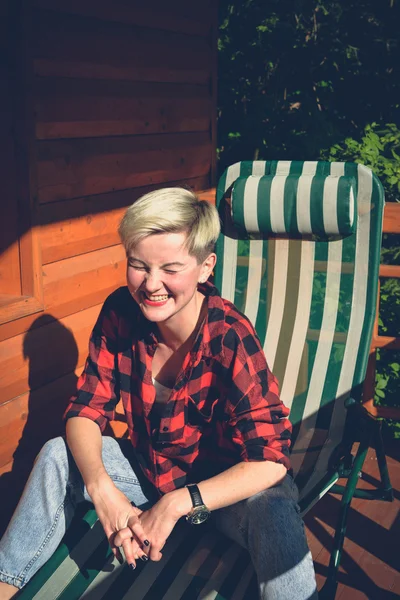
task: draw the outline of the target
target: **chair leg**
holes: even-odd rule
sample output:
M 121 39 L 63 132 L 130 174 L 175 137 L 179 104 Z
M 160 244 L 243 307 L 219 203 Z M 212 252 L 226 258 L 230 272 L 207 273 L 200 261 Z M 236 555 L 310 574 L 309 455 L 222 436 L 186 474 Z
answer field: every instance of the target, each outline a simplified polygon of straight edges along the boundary
M 371 431 L 371 437 L 374 442 L 373 447 L 375 451 L 379 468 L 380 480 L 380 484 L 374 489 L 363 489 L 357 488 L 354 492 L 353 497 L 369 500 L 373 500 L 377 499 L 391 502 L 393 499 L 393 490 L 391 484 L 384 448 L 381 430 L 382 430 L 382 423 L 378 421 L 372 421 L 368 424 Z M 331 488 L 331 492 L 343 495 L 346 489 L 343 485 L 336 484 Z M 340 476 L 346 477 L 350 476 L 350 472 L 346 471 Z
M 335 534 L 328 572 L 328 576 L 325 584 L 319 593 L 320 600 L 333 600 L 335 596 L 337 587 L 337 574 L 340 563 L 347 526 L 347 521 L 349 509 L 366 456 L 369 446 L 369 435 L 367 435 L 361 441 L 353 463 L 353 467 L 348 479 L 341 501 L 340 511 L 336 528 Z
M 377 425 L 375 439 L 375 448 L 379 469 L 382 486 L 382 499 L 389 501 L 393 501 L 393 491 L 391 483 L 385 454 L 383 441 L 382 434 L 382 424 L 380 421 Z

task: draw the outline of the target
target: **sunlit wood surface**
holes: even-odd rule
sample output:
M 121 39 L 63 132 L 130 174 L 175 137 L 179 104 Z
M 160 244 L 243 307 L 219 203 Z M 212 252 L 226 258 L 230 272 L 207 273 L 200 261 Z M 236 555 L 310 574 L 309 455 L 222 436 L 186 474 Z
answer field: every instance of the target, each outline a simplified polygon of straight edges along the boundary
M 347 532 L 338 580 L 339 584 L 335 600 L 386 600 L 400 598 L 400 463 L 400 442 L 395 442 L 386 447 L 389 470 L 395 498 L 392 503 L 382 501 L 354 499 L 351 506 Z M 320 589 L 326 577 L 330 551 L 339 504 L 339 495 L 327 494 L 312 510 L 305 518 L 308 540 L 315 564 L 318 587 Z M 363 477 L 358 486 L 370 489 L 377 480 L 379 475 L 375 453 L 370 450 L 363 469 Z

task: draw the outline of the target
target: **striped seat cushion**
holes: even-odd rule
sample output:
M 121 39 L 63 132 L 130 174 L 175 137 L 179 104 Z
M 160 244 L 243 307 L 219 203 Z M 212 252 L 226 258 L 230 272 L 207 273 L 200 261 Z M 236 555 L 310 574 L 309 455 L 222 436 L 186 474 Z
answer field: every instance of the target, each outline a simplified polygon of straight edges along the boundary
M 336 236 L 343 237 L 351 235 L 355 229 L 355 209 L 356 183 L 354 178 L 349 176 L 299 175 L 280 175 L 273 175 L 238 177 L 233 186 L 231 200 L 232 220 L 235 225 L 250 234 L 311 235 L 319 236 L 319 238 Z

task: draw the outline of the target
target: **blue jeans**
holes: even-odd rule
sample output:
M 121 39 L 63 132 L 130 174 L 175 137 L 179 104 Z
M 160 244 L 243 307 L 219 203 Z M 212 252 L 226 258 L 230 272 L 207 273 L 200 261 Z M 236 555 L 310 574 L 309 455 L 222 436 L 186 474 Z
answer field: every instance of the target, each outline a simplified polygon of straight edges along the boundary
M 316 586 L 312 560 L 305 537 L 303 524 L 297 508 L 297 489 L 290 476 L 286 476 L 282 484 L 229 507 L 215 511 L 213 515 L 217 526 L 224 534 L 248 549 L 256 571 L 262 600 L 304 600 L 317 598 Z M 90 500 L 80 474 L 63 438 L 59 437 L 46 443 L 37 459 L 18 506 L 0 544 L 0 581 L 22 588 L 55 551 L 72 519 L 77 505 L 84 500 Z M 157 494 L 141 473 L 140 468 L 136 463 L 133 449 L 129 440 L 118 441 L 105 435 L 103 439 L 103 462 L 108 473 L 118 488 L 138 507 L 146 509 L 157 501 Z

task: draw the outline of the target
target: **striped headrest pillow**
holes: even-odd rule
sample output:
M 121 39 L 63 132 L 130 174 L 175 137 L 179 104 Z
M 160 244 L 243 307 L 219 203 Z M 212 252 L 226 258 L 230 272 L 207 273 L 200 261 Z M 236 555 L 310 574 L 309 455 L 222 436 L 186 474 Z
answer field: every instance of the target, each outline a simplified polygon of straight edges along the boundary
M 356 217 L 355 203 L 356 191 L 356 183 L 354 178 L 346 176 L 318 175 L 265 175 L 259 176 L 238 177 L 233 186 L 231 200 L 232 219 L 235 225 L 250 234 L 308 235 L 322 237 L 340 236 L 345 237 L 354 234 Z

